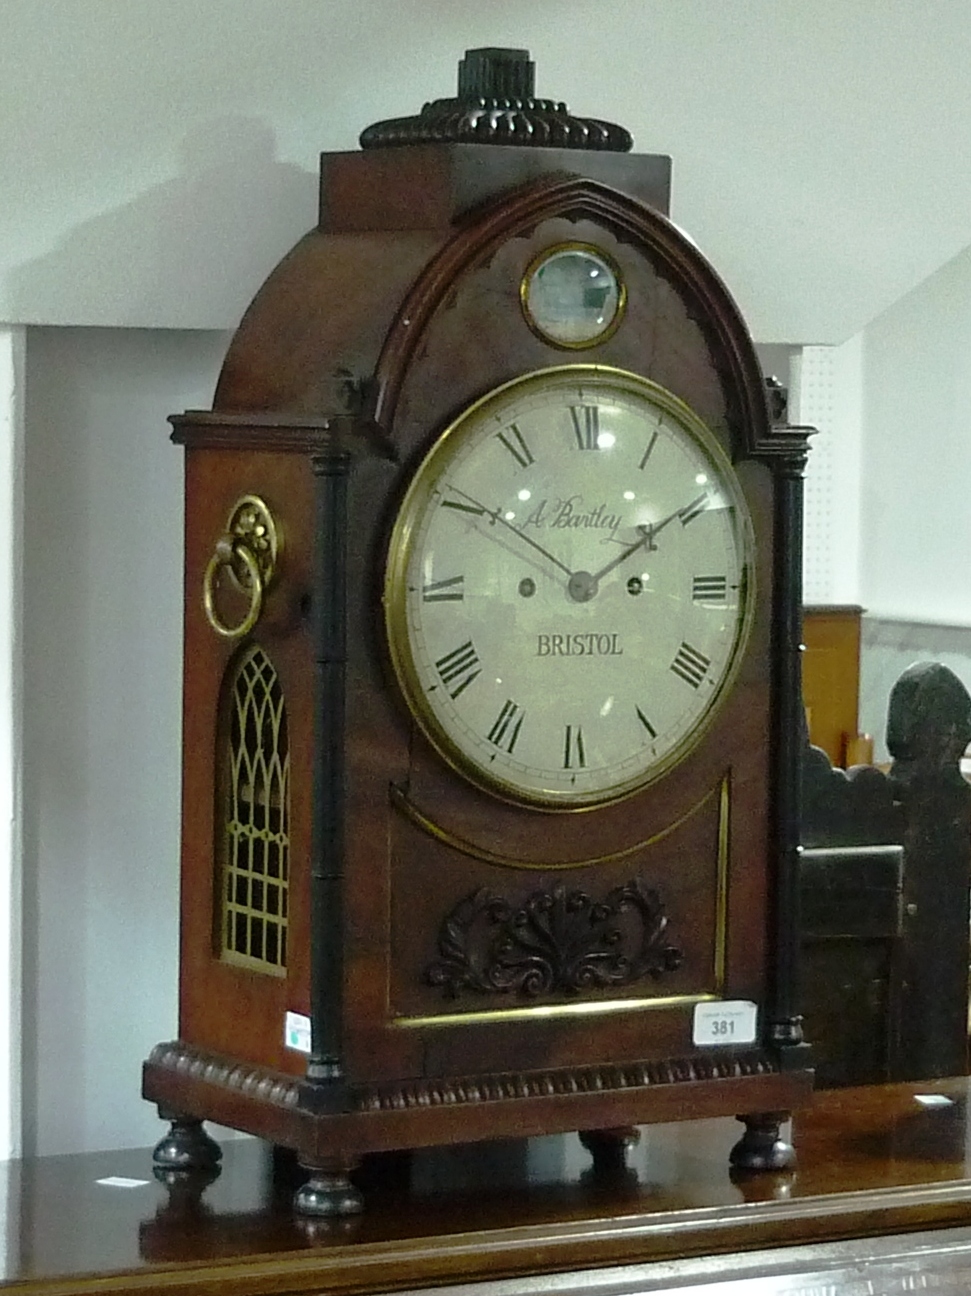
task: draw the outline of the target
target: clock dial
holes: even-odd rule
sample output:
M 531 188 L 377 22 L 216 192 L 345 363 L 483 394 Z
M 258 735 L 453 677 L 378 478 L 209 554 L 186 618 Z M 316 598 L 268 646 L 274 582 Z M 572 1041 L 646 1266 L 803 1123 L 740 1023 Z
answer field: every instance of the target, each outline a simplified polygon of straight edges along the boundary
M 743 648 L 752 600 L 751 523 L 734 472 L 714 437 L 682 402 L 653 383 L 605 366 L 575 365 L 543 370 L 513 381 L 473 405 L 441 436 L 415 474 L 392 531 L 384 603 L 391 655 L 407 704 L 441 755 L 469 779 L 502 797 L 548 808 L 580 808 L 618 799 L 657 777 L 692 748 L 723 696 Z

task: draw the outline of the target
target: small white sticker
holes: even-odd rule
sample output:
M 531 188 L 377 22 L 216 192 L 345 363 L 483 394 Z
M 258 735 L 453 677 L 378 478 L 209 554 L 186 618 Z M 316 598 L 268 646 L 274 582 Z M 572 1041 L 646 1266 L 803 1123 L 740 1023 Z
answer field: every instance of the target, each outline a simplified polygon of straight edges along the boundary
M 131 1178 L 122 1176 L 108 1176 L 95 1181 L 98 1185 L 116 1188 L 124 1188 L 129 1189 L 149 1185 L 149 1180 Z
M 285 1020 L 284 1043 L 286 1048 L 307 1054 L 311 1053 L 311 1025 L 309 1017 L 295 1012 L 287 1011 Z
M 930 1094 L 918 1094 L 914 1095 L 916 1102 L 926 1107 L 940 1107 L 953 1105 L 953 1100 L 943 1094 L 932 1093 Z
M 698 1003 L 694 1008 L 692 1043 L 698 1046 L 727 1046 L 752 1043 L 756 1040 L 757 1017 L 757 1005 L 749 1001 L 716 1001 Z

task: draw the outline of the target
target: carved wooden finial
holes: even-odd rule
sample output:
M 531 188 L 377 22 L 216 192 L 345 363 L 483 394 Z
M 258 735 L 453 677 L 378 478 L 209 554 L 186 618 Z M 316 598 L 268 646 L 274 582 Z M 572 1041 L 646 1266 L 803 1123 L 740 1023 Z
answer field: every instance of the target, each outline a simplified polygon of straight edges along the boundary
M 534 65 L 525 49 L 488 48 L 468 50 L 459 65 L 457 97 L 426 102 L 419 115 L 374 123 L 360 134 L 362 149 L 434 143 L 514 145 L 624 152 L 631 150 L 633 141 L 629 131 L 614 123 L 571 115 L 565 103 L 534 97 Z
M 944 664 L 923 661 L 908 668 L 893 687 L 888 710 L 887 744 L 894 761 L 893 776 L 906 778 L 912 769 L 951 771 L 960 778 L 959 761 L 971 740 L 971 697 L 961 680 Z

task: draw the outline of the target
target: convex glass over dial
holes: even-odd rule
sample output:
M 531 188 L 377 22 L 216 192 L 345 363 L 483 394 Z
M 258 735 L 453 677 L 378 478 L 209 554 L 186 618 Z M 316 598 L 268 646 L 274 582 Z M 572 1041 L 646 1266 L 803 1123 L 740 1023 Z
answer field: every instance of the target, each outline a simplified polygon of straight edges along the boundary
M 695 744 L 730 680 L 744 644 L 752 598 L 751 523 L 734 471 L 715 438 L 687 406 L 663 388 L 629 373 L 595 365 L 570 365 L 534 372 L 495 390 L 463 413 L 441 436 L 414 475 L 392 531 L 385 585 L 385 614 L 392 661 L 408 705 L 438 752 L 468 779 L 506 799 L 551 809 L 589 807 L 623 797 L 660 775 Z

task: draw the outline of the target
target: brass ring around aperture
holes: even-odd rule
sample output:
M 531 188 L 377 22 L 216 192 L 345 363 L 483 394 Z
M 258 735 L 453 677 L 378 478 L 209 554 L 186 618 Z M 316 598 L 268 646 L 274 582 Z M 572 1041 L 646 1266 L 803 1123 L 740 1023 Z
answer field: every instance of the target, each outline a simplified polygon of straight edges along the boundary
M 264 584 L 259 562 L 247 545 L 227 536 L 218 543 L 215 552 L 206 567 L 203 582 L 203 603 L 206 616 L 213 630 L 220 636 L 233 639 L 243 637 L 253 629 L 260 617 L 263 602 Z M 246 574 L 250 597 L 250 605 L 242 621 L 234 627 L 224 625 L 216 611 L 214 588 L 218 572 L 224 567 L 232 571 L 234 559 L 241 562 Z

